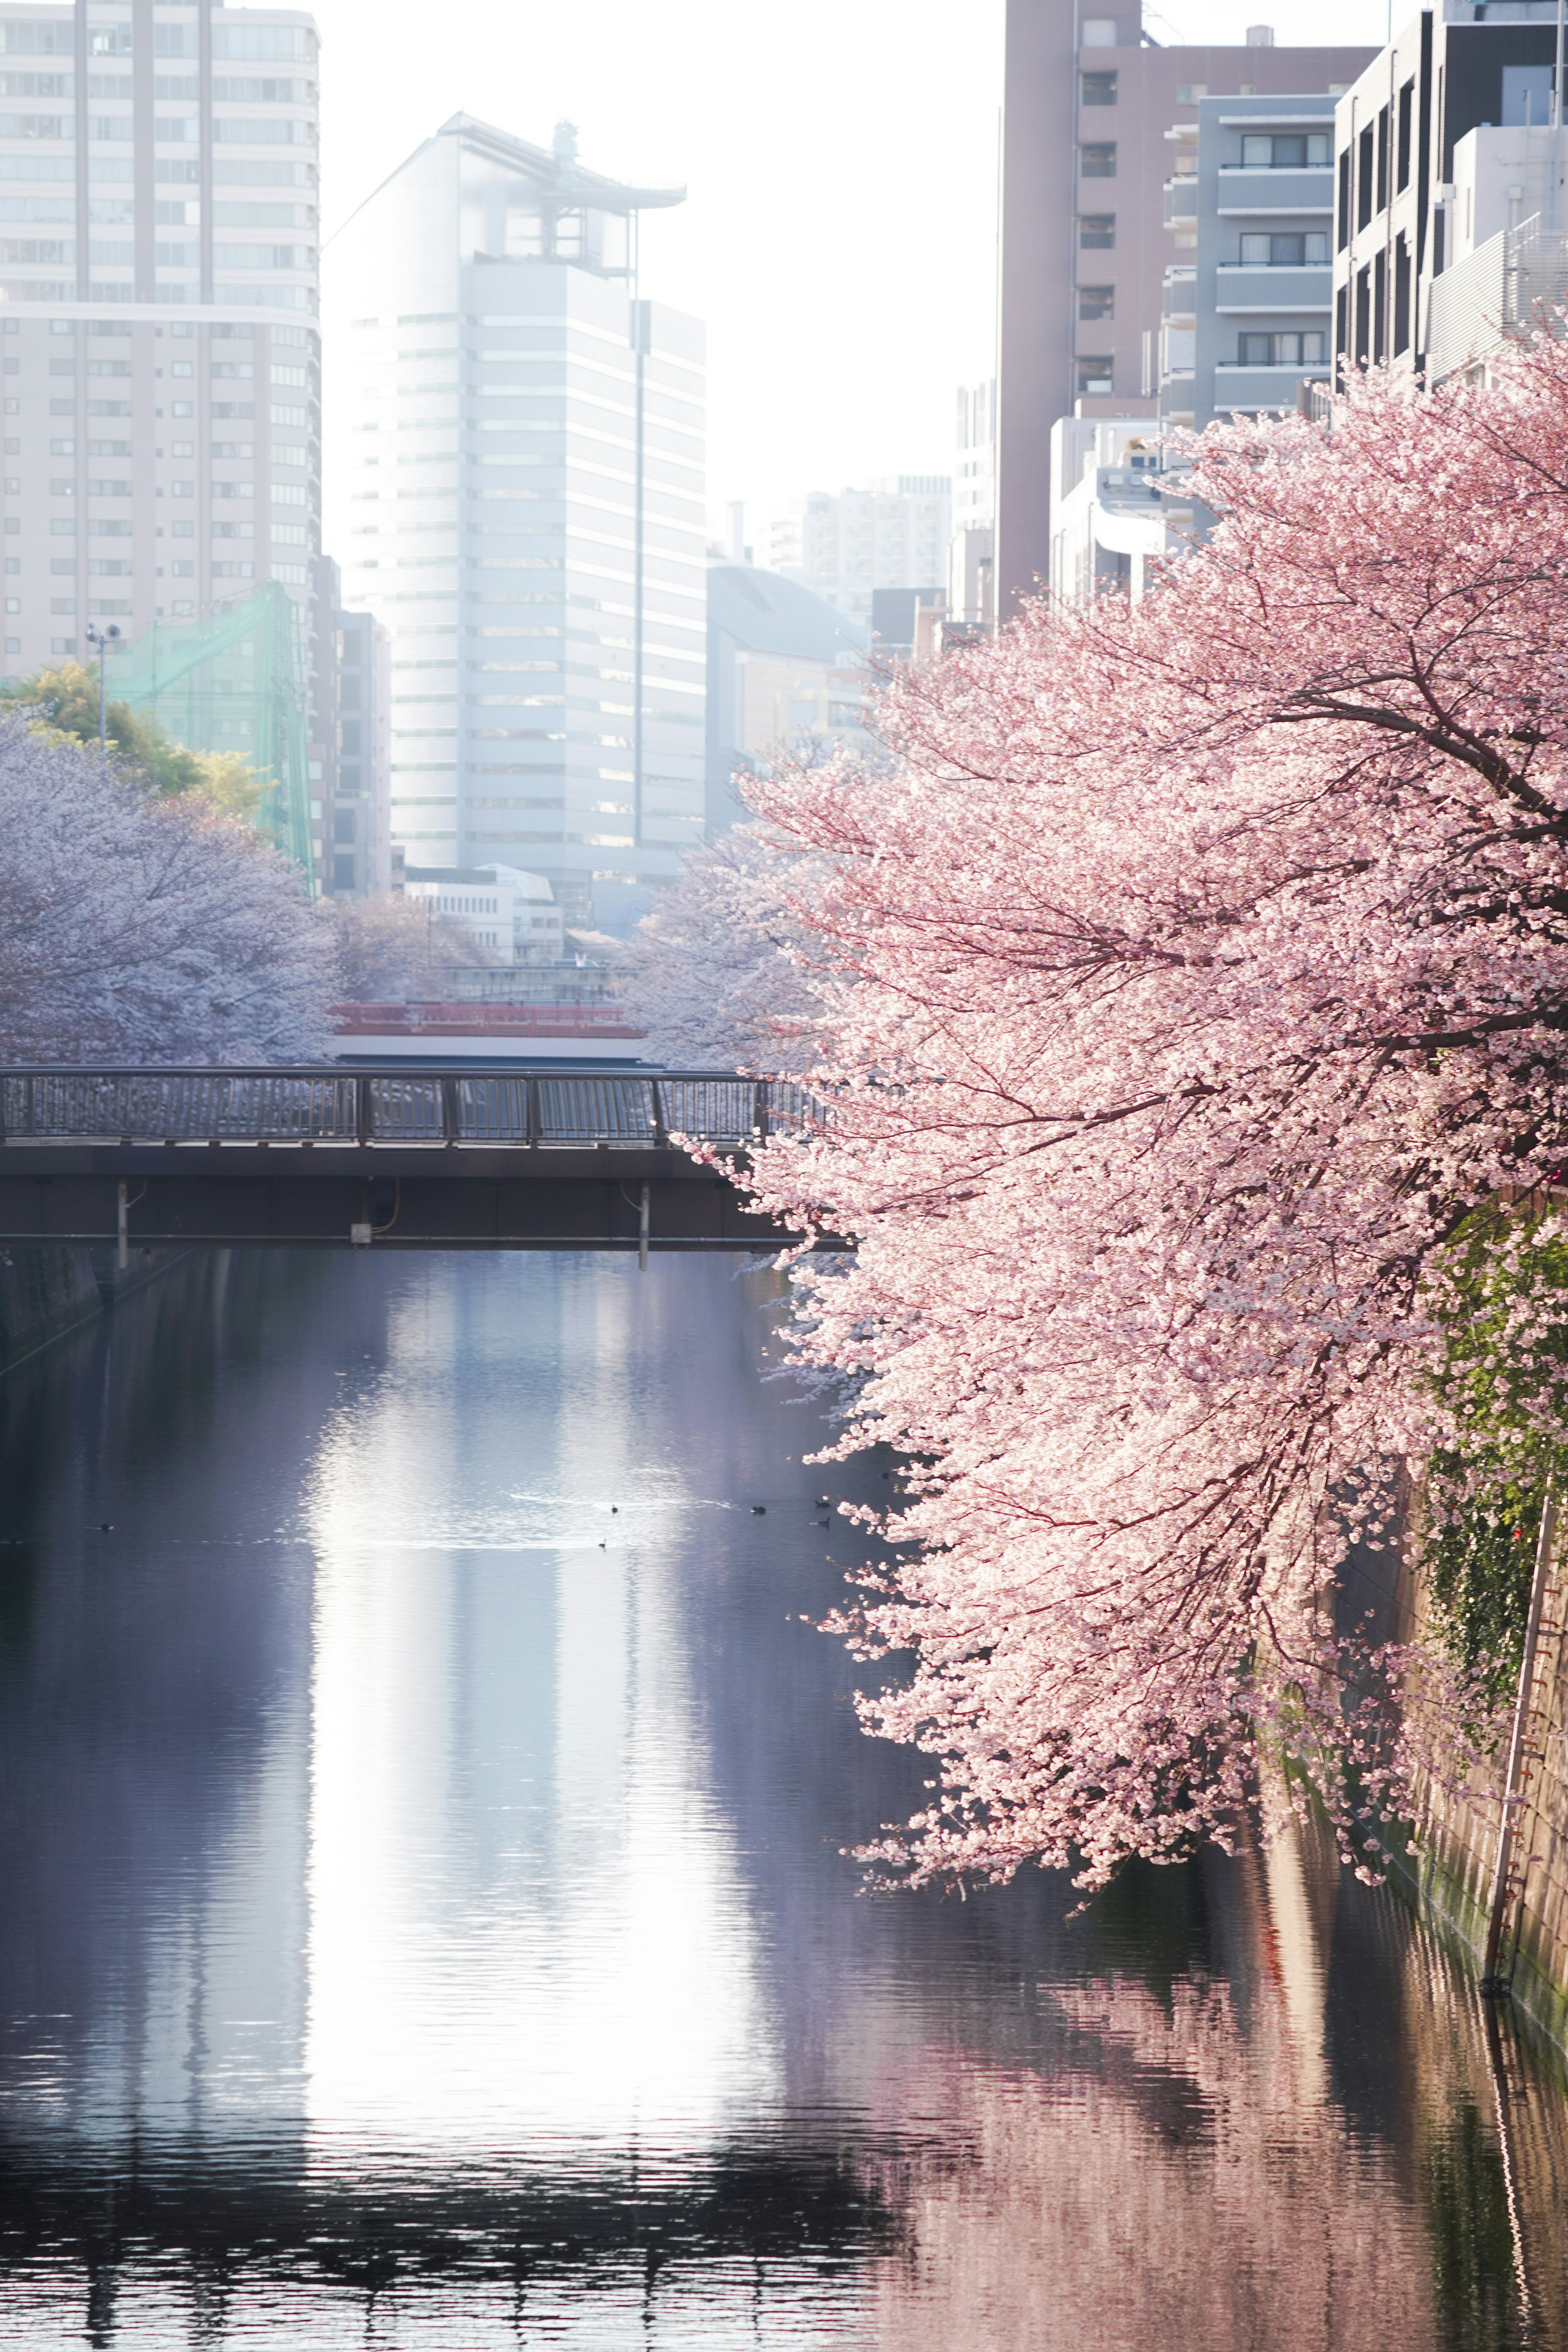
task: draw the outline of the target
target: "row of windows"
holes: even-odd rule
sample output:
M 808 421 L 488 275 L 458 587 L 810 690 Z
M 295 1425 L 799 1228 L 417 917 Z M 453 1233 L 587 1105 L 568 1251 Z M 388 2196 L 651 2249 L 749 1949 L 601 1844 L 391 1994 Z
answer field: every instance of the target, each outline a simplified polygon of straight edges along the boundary
M 314 262 L 314 247 L 288 245 L 216 245 L 214 250 L 215 267 L 231 268 L 306 269 Z M 0 238 L 0 263 L 68 265 L 76 259 L 76 239 Z M 91 238 L 89 247 L 89 260 L 97 265 L 133 265 L 134 246 Z M 200 247 L 160 241 L 153 246 L 156 265 L 197 267 Z
M 1329 167 L 1332 162 L 1332 133 L 1327 130 L 1321 132 L 1245 134 L 1240 142 L 1242 168 L 1299 169 Z
M 1254 367 L 1327 365 L 1329 338 L 1324 331 L 1248 331 L 1240 333 L 1237 340 L 1237 365 Z M 1110 354 L 1081 356 L 1076 361 L 1077 388 L 1079 396 L 1111 394 L 1113 388 L 1113 362 Z
M 311 103 L 315 96 L 314 84 L 292 79 L 219 77 L 212 80 L 211 94 L 215 100 L 226 102 Z M 73 74 L 0 74 L 0 97 L 72 99 L 74 92 Z M 89 74 L 87 86 L 89 100 L 134 101 L 134 79 L 130 74 Z M 153 91 L 155 102 L 198 100 L 201 92 L 198 75 L 155 75 Z
M 1364 229 L 1389 202 L 1391 169 L 1394 193 L 1402 192 L 1410 183 L 1415 121 L 1415 79 L 1411 77 L 1397 92 L 1393 117 L 1386 104 L 1339 156 L 1337 193 L 1337 242 L 1341 250 L 1350 246 L 1353 199 L 1355 227 Z
M 219 143 L 264 144 L 309 143 L 313 136 L 313 122 L 304 117 L 271 117 L 264 118 L 216 118 L 210 124 L 210 136 Z M 74 116 L 0 113 L 0 139 L 67 142 L 75 140 Z M 132 143 L 135 138 L 132 116 L 89 115 L 85 132 L 89 142 Z M 155 143 L 178 144 L 195 142 L 202 136 L 200 117 L 153 117 L 153 137 Z
M 1238 335 L 1237 364 L 1244 366 L 1316 365 L 1327 364 L 1327 332 L 1320 331 L 1267 332 L 1248 331 Z
M 310 163 L 254 158 L 236 159 L 213 158 L 209 163 L 214 185 L 258 187 L 268 186 L 314 187 L 316 168 Z M 0 180 L 75 182 L 75 157 L 38 152 L 31 154 L 0 153 Z M 153 178 L 160 184 L 199 184 L 203 167 L 196 159 L 160 157 L 154 161 Z M 136 165 L 132 157 L 94 154 L 89 158 L 89 179 L 94 183 L 132 181 Z
M 212 57 L 227 61 L 308 61 L 312 56 L 312 42 L 303 27 L 269 26 L 246 26 L 214 23 L 211 33 Z M 4 27 L 4 48 L 9 54 L 74 56 L 75 25 L 58 20 L 39 22 L 8 21 Z M 200 33 L 195 26 L 155 25 L 153 46 L 155 56 L 198 56 Z M 132 54 L 132 26 L 100 25 L 89 27 L 89 51 L 95 56 Z
M 1243 233 L 1239 239 L 1239 259 L 1241 266 L 1282 266 L 1327 265 L 1330 259 L 1328 231 Z
M 132 362 L 128 358 L 88 358 L 82 364 L 88 376 L 128 378 L 132 374 Z M 212 379 L 253 381 L 257 374 L 255 362 L 212 360 L 208 366 Z M 274 362 L 268 372 L 272 385 L 284 388 L 303 388 L 308 381 L 305 368 L 285 362 Z M 79 364 L 74 353 L 48 360 L 48 372 L 51 376 L 73 376 Z M 195 361 L 173 360 L 168 362 L 169 376 L 178 379 L 194 377 L 197 368 Z M 8 373 L 17 373 L 19 361 L 7 358 L 5 370 Z M 4 241 L 0 241 L 0 252 L 4 252 Z

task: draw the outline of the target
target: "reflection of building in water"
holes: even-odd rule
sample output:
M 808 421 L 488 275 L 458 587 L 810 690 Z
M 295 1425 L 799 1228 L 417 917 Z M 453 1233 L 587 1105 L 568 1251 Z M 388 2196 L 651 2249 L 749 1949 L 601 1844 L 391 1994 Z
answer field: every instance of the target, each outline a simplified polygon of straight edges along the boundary
M 313 2126 L 477 2143 L 544 2137 L 566 2155 L 595 2143 L 700 2146 L 769 2096 L 775 2067 L 758 1998 L 755 1940 L 730 1842 L 706 1792 L 710 1769 L 691 1724 L 688 1673 L 669 1612 L 667 1570 L 690 1538 L 690 1507 L 677 1478 L 637 1464 L 637 1418 L 612 1391 L 636 1376 L 637 1336 L 615 1326 L 626 1295 L 566 1273 L 529 1286 L 542 1318 L 520 1360 L 515 1286 L 412 1285 L 391 1319 L 385 1383 L 326 1433 L 311 1506 L 319 1561 L 313 1673 L 308 2104 Z M 580 1379 L 593 1371 L 598 1409 L 581 1413 Z M 517 1490 L 498 1489 L 495 1466 L 510 1458 Z

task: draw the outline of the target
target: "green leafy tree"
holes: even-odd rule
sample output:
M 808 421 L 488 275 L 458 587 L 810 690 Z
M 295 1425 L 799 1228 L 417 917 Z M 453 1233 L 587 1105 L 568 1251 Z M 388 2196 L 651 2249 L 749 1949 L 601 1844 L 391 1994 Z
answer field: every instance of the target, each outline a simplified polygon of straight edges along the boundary
M 1568 1240 L 1558 1216 L 1518 1204 L 1484 1209 L 1468 1219 L 1451 1250 L 1439 1296 L 1447 1342 L 1436 1385 L 1448 1416 L 1450 1443 L 1433 1455 L 1430 1482 L 1429 1588 L 1439 1631 L 1459 1665 L 1479 1675 L 1493 1701 L 1508 1697 L 1517 1684 L 1538 1538 L 1548 1481 L 1563 1484 L 1568 1468 Z
M 253 822 L 266 789 L 241 753 L 193 751 L 172 740 L 154 720 L 132 711 L 123 700 L 109 699 L 105 712 L 105 740 L 121 767 L 158 797 L 203 796 L 228 813 Z M 78 662 L 68 661 L 0 689 L 0 701 L 31 713 L 33 729 L 49 740 L 73 740 L 92 746 L 100 738 L 99 674 Z

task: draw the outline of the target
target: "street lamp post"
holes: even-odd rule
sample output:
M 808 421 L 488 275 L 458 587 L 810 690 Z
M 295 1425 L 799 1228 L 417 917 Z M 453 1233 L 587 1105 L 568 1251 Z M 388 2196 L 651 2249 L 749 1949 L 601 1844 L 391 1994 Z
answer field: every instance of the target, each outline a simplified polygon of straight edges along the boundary
M 106 756 L 106 661 L 110 645 L 118 641 L 121 634 L 118 625 L 110 624 L 106 630 L 96 626 L 89 621 L 86 630 L 87 642 L 99 647 L 100 686 L 100 756 Z

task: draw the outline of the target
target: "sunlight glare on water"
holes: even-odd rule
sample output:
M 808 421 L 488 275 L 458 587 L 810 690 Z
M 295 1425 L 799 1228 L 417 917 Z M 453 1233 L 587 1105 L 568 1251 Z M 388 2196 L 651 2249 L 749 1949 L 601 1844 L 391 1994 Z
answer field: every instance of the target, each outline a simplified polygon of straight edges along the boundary
M 868 1899 L 843 1849 L 920 1801 L 917 1761 L 858 1732 L 845 1654 L 813 1628 L 868 1546 L 817 1497 L 887 1501 L 882 1464 L 808 1467 L 825 1425 L 770 1370 L 775 1278 L 700 1260 L 563 1257 L 245 1258 L 185 1265 L 4 1385 L 0 1585 L 0 2342 L 36 2347 L 699 2347 L 828 2343 L 887 2352 L 1287 2352 L 1567 2345 L 1562 2223 L 1568 2126 L 1556 2063 L 1487 2023 L 1471 1990 L 1394 1901 L 1342 1878 L 1314 1840 L 1127 1879 L 1071 1922 L 1071 1888 L 1038 1875 L 970 1898 Z

